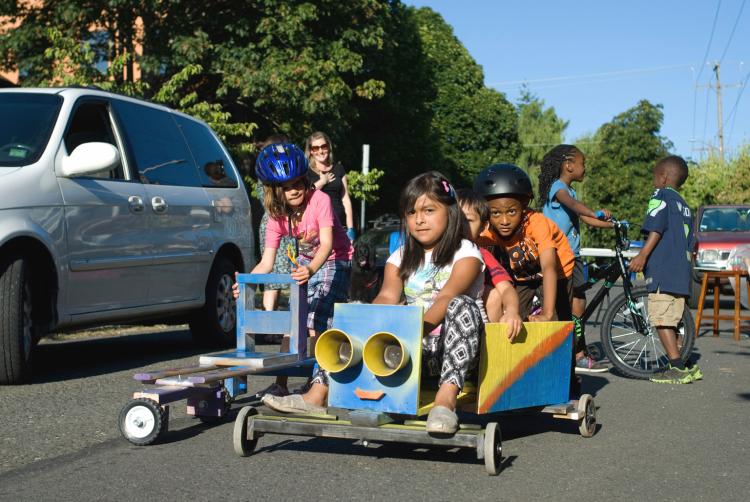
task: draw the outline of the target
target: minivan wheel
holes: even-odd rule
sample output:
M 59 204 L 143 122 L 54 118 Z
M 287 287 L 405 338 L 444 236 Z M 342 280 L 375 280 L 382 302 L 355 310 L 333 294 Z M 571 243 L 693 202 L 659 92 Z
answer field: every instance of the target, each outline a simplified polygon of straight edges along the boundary
M 0 260 L 0 384 L 15 384 L 22 383 L 27 380 L 31 373 L 32 351 L 33 347 L 32 292 L 28 260 L 17 257 L 9 257 Z
M 234 282 L 234 273 L 237 268 L 232 262 L 225 258 L 220 257 L 214 263 L 209 276 L 206 287 L 206 302 L 202 308 L 194 312 L 189 323 L 193 339 L 199 343 L 217 346 L 229 346 L 235 341 L 236 313 L 235 301 L 232 294 L 232 286 Z

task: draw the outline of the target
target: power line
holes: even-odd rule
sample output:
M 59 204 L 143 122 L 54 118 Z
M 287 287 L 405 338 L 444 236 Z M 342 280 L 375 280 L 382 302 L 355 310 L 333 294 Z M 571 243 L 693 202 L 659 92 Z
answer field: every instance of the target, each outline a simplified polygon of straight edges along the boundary
M 724 50 L 719 61 L 720 65 L 725 56 L 733 38 L 736 29 L 743 12 L 746 1 L 747 0 L 743 0 L 739 11 L 736 18 L 728 40 Z
M 695 80 L 693 85 L 694 89 L 693 110 L 692 133 L 691 137 L 694 142 L 695 139 L 696 121 L 697 99 L 697 90 L 698 92 L 697 80 Z M 693 73 L 695 76 L 694 68 Z
M 712 42 L 715 30 L 720 9 L 721 5 L 721 0 L 719 0 L 716 10 L 709 39 L 704 56 L 702 65 L 701 64 L 698 76 L 696 80 L 699 81 L 706 63 L 708 55 Z
M 747 84 L 750 79 L 750 72 L 748 72 L 741 87 L 734 105 L 728 117 L 727 118 L 727 122 L 731 116 L 732 120 L 732 124 L 730 129 L 729 138 L 730 143 L 737 115 L 735 113 L 737 109 L 744 90 Z
M 567 80 L 613 76 L 664 70 L 691 67 L 687 64 L 679 64 L 675 65 L 670 65 L 654 67 L 646 67 L 613 71 L 589 74 L 571 75 L 525 80 L 506 81 L 487 84 L 488 87 L 499 87 L 517 85 L 528 83 L 550 82 Z

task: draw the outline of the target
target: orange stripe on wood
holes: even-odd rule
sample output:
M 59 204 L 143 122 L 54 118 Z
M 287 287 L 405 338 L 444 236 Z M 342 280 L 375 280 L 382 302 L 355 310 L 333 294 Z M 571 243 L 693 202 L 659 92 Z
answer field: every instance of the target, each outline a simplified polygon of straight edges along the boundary
M 525 374 L 528 369 L 534 366 L 542 359 L 554 351 L 563 343 L 570 333 L 571 329 L 570 324 L 559 330 L 539 344 L 534 350 L 518 362 L 499 384 L 487 397 L 479 407 L 479 413 L 487 413 L 488 411 L 508 388 Z

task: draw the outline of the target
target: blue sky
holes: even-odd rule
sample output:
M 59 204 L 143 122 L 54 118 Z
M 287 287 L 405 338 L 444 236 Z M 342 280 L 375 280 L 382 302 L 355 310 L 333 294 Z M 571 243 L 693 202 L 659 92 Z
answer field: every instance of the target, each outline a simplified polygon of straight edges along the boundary
M 697 160 L 706 155 L 706 148 L 718 148 L 716 90 L 704 88 L 717 82 L 712 67 L 719 59 L 722 90 L 725 152 L 731 153 L 741 144 L 750 142 L 750 84 L 746 85 L 739 100 L 742 82 L 747 83 L 750 72 L 750 0 L 743 7 L 743 0 L 670 0 L 588 1 L 564 2 L 551 0 L 520 2 L 481 0 L 405 0 L 408 5 L 429 7 L 441 14 L 473 57 L 484 69 L 486 85 L 503 92 L 515 104 L 519 95 L 520 82 L 528 82 L 529 88 L 569 123 L 565 140 L 571 143 L 583 134 L 593 132 L 601 125 L 644 99 L 663 105 L 664 119 L 662 134 L 673 142 L 675 153 Z M 730 34 L 736 22 L 736 28 L 730 42 Z

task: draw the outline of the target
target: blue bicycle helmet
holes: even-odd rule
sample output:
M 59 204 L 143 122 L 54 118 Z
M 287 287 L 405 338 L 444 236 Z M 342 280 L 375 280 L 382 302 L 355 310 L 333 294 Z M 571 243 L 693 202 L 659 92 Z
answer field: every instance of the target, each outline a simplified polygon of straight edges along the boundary
M 276 143 L 267 146 L 261 150 L 256 160 L 255 167 L 256 174 L 258 178 L 263 184 L 272 185 L 277 185 L 297 178 L 306 174 L 308 170 L 308 161 L 303 151 L 295 145 L 290 143 Z

